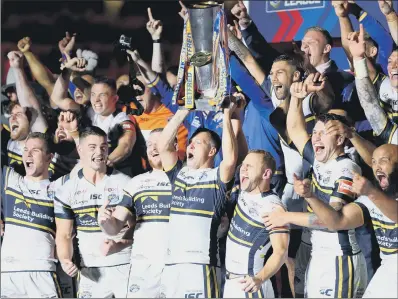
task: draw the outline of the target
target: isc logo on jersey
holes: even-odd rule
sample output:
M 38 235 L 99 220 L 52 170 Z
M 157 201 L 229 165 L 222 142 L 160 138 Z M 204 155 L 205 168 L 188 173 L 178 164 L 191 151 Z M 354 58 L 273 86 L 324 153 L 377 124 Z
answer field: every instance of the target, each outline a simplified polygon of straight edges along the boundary
M 333 289 L 321 289 L 320 292 L 321 295 L 332 296 Z
M 195 293 L 186 293 L 184 297 L 185 298 L 200 298 L 198 297 L 204 294 L 200 292 L 199 292 Z

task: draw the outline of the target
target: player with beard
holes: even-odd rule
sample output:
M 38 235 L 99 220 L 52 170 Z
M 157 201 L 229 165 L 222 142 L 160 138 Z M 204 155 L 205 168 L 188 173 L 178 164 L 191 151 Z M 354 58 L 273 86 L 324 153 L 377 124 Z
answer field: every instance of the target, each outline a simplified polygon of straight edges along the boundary
M 275 169 L 275 161 L 269 153 L 262 150 L 251 150 L 243 161 L 239 175 L 240 184 L 232 189 L 237 191 L 231 193 L 231 202 L 236 205 L 228 235 L 226 250 L 226 281 L 224 291 L 225 298 L 274 298 L 274 293 L 270 279 L 280 268 L 284 264 L 287 257 L 289 238 L 289 227 L 277 227 L 269 231 L 263 226 L 261 215 L 266 212 L 277 210 L 286 211 L 280 199 L 270 188 L 270 182 Z M 272 245 L 273 251 L 265 263 L 264 257 Z
M 170 211 L 171 197 L 171 185 L 167 176 L 163 170 L 157 145 L 160 139 L 162 129 L 155 129 L 149 135 L 147 141 L 147 153 L 150 164 L 153 170 L 135 177 L 127 184 L 124 190 L 125 194 L 123 200 L 112 213 L 103 207 L 99 210 L 98 221 L 101 228 L 104 232 L 110 235 L 115 235 L 122 229 L 127 220 L 135 224 L 131 227 L 135 228 L 134 237 L 134 244 L 132 249 L 131 262 L 132 269 L 129 276 L 128 298 L 159 298 L 161 291 L 161 275 L 163 271 L 167 254 L 167 249 L 169 229 L 168 224 Z M 173 146 L 177 148 L 176 141 Z
M 52 157 L 50 141 L 43 133 L 34 132 L 28 135 L 24 144 L 22 159 L 26 174 L 24 177 L 16 173 L 13 168 L 5 167 L 2 179 L 2 213 L 4 214 L 6 226 L 1 248 L 1 297 L 60 298 L 61 294 L 56 275 L 55 236 L 54 203 L 52 197 L 53 190 L 48 177 L 48 167 Z
M 306 292 L 308 297 L 349 297 L 362 294 L 367 282 L 365 260 L 356 241 L 354 230 L 327 231 L 308 205 L 308 213 L 292 212 L 274 212 L 270 214 L 264 215 L 264 224 L 270 228 L 291 224 L 312 228 L 311 237 L 312 247 L 311 258 L 306 275 Z M 354 201 L 356 195 L 351 191 L 353 172 L 359 173 L 362 169 L 343 152 L 346 140 L 342 135 L 327 135 L 325 127 L 329 120 L 338 119 L 345 122 L 344 118 L 333 114 L 325 114 L 318 117 L 311 139 L 305 128 L 305 123 L 302 111 L 302 99 L 308 96 L 305 83 L 293 83 L 291 90 L 291 100 L 287 120 L 287 126 L 288 134 L 303 157 L 312 165 L 312 185 L 314 189 L 314 195 L 337 210 L 341 209 L 343 205 Z
M 77 175 L 72 177 L 61 187 L 55 192 L 55 217 L 57 229 L 56 236 L 57 254 L 64 272 L 72 277 L 76 275 L 78 270 L 72 260 L 73 252 L 72 234 L 75 228 L 77 232 L 78 246 L 82 266 L 78 280 L 78 298 L 93 297 L 102 298 L 114 295 L 118 299 L 126 296 L 131 248 L 131 236 L 126 235 L 131 232 L 127 227 L 115 237 L 110 237 L 102 232 L 97 221 L 98 210 L 105 204 L 110 208 L 116 207 L 122 200 L 124 187 L 128 181 L 129 177 L 106 165 L 108 150 L 106 133 L 97 127 L 87 127 L 80 132 L 78 151 L 82 166 Z
M 382 263 L 380 267 L 376 272 L 365 291 L 364 298 L 397 298 L 398 295 L 397 290 L 398 273 L 397 269 L 398 243 L 397 239 L 398 233 L 398 200 L 397 183 L 398 173 L 398 146 L 394 145 L 382 145 L 373 152 L 372 166 L 374 179 L 373 184 L 357 174 L 354 174 L 352 190 L 360 196 L 355 202 L 344 206 L 340 211 L 337 211 L 312 195 L 309 180 L 297 180 L 295 183 L 295 188 L 308 202 L 320 221 L 327 227 L 332 230 L 349 230 L 360 226 L 367 222 L 372 222 L 380 248 Z

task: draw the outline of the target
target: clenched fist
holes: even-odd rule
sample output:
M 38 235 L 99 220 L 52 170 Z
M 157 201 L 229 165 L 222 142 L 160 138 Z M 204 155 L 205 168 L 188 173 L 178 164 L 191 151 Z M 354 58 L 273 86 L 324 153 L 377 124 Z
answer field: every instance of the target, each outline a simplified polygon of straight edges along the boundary
M 19 41 L 17 45 L 18 49 L 23 53 L 30 51 L 30 48 L 32 43 L 30 37 L 25 37 L 20 40 Z
M 304 198 L 308 198 L 312 197 L 312 190 L 311 181 L 308 179 L 300 180 L 294 173 L 294 190 L 299 196 Z
M 10 62 L 10 66 L 13 68 L 22 68 L 23 62 L 23 55 L 21 52 L 17 51 L 10 51 L 7 56 Z

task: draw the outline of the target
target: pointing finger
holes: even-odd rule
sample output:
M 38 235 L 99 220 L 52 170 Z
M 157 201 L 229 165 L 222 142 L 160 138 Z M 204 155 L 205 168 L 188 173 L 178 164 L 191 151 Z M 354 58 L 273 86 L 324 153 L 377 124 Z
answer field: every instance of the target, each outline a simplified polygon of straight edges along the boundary
M 149 6 L 147 10 L 148 12 L 148 16 L 150 21 L 154 21 L 153 15 L 152 14 L 151 9 Z
M 186 6 L 181 2 L 183 1 L 179 1 L 179 3 L 181 7 L 181 8 L 186 9 Z

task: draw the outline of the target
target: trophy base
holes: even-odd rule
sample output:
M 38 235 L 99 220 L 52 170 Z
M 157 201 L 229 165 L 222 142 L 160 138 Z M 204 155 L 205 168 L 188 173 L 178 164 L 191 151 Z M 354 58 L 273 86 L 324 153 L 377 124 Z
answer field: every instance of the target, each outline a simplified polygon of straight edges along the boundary
M 201 97 L 197 99 L 195 99 L 195 110 L 200 111 L 217 111 L 218 109 L 216 105 L 212 105 L 209 103 L 213 102 L 211 98 Z

